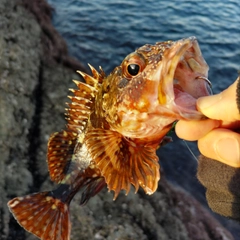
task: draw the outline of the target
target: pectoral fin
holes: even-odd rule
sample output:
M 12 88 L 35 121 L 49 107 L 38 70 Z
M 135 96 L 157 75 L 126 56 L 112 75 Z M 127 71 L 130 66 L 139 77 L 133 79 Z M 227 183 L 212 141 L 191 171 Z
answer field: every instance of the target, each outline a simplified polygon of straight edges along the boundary
M 113 190 L 115 192 L 114 199 L 118 196 L 120 190 L 124 189 L 127 195 L 129 193 L 131 184 L 135 186 L 137 192 L 140 185 L 148 195 L 156 191 L 158 181 L 160 177 L 159 170 L 158 158 L 156 155 L 156 148 L 145 145 L 136 145 L 133 140 L 124 138 L 121 134 L 110 130 L 98 129 L 94 129 L 87 132 L 85 142 L 93 161 L 101 172 L 107 184 L 109 190 Z

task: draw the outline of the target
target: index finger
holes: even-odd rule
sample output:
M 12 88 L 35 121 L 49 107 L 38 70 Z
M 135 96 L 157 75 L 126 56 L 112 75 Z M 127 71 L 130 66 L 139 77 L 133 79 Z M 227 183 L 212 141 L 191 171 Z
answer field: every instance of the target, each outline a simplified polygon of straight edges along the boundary
M 175 131 L 179 138 L 181 138 L 190 141 L 194 141 L 199 139 L 204 136 L 213 129 L 219 127 L 221 123 L 221 121 L 209 119 L 204 119 L 206 120 L 196 121 L 192 121 L 182 120 L 178 121 L 175 127 Z

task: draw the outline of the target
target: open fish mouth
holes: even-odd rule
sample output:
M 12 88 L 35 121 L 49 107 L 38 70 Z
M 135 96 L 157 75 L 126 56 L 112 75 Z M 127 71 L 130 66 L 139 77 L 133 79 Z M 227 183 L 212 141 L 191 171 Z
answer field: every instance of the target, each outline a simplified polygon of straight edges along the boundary
M 159 86 L 159 102 L 180 115 L 180 118 L 191 119 L 200 119 L 204 117 L 196 108 L 196 100 L 200 97 L 207 96 L 212 94 L 211 87 L 211 83 L 208 79 L 208 72 L 209 68 L 202 55 L 196 37 L 191 37 L 174 42 L 172 46 L 164 52 L 163 65 L 160 72 L 160 77 L 163 81 Z

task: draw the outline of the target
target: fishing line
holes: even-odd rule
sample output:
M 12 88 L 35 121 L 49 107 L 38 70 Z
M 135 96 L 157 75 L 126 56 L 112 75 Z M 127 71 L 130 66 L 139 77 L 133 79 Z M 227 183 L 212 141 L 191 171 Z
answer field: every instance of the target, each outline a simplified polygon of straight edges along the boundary
M 185 140 L 181 139 L 184 143 L 187 148 L 193 157 L 195 161 L 196 160 L 198 163 L 198 160 L 196 156 L 190 148 Z M 175 121 L 172 126 L 172 127 L 168 133 L 167 136 L 170 136 L 171 134 L 171 133 L 175 132 L 175 128 L 177 121 Z
M 198 162 L 198 160 L 194 153 L 193 152 L 188 145 L 186 141 L 182 139 L 182 140 L 189 151 L 195 160 Z

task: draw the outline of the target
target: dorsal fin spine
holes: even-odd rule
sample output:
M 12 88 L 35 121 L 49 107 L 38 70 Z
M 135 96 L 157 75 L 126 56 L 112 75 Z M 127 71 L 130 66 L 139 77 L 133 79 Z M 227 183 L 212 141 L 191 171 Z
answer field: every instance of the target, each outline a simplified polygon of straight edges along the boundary
M 98 83 L 98 78 L 96 79 L 93 75 L 93 77 L 83 72 L 78 70 L 77 73 L 78 73 L 82 76 L 86 83 L 95 88 L 97 87 Z
M 73 80 L 73 82 L 77 85 L 80 90 L 81 88 L 81 86 L 86 89 L 86 88 L 90 88 L 88 89 L 92 91 L 93 92 L 97 91 L 98 90 L 94 87 L 86 83 L 78 81 L 79 80 Z
M 98 81 L 96 82 L 99 82 L 98 79 L 99 81 L 100 75 L 96 69 L 90 64 L 88 64 L 89 68 L 90 68 L 94 78 Z

